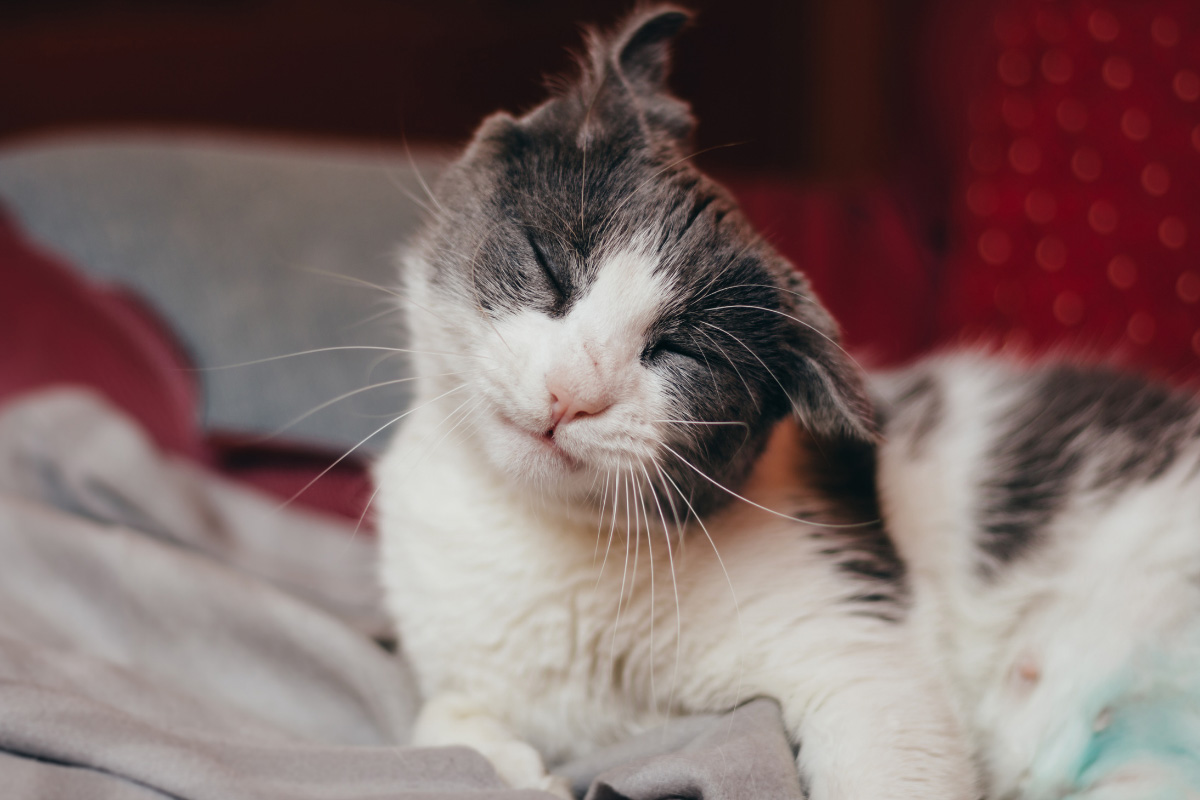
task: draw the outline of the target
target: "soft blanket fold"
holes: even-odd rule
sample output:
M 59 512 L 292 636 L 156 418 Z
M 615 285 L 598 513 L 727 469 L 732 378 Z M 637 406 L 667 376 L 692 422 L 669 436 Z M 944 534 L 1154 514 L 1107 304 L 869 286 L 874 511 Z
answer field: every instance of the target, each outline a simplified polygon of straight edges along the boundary
M 370 639 L 385 628 L 370 575 L 371 545 L 340 520 L 287 508 L 159 451 L 130 420 L 90 392 L 62 389 L 27 395 L 0 409 L 0 784 L 4 798 L 135 800 L 166 797 L 193 800 L 395 800 L 535 797 L 544 794 L 507 790 L 481 755 L 463 748 L 422 749 L 405 746 L 419 698 L 405 664 Z M 795 770 L 774 703 L 758 700 L 723 718 L 686 720 L 559 769 L 595 800 L 624 797 L 799 798 Z

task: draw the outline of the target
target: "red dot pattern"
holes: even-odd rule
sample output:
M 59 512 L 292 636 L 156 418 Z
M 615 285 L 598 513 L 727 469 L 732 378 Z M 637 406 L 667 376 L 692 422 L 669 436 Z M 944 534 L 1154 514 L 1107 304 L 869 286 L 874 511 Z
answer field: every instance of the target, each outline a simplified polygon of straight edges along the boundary
M 974 83 L 967 118 L 969 130 L 953 225 L 958 240 L 950 271 L 948 326 L 970 338 L 986 337 L 1040 350 L 1066 342 L 1093 349 L 1123 351 L 1138 362 L 1175 374 L 1200 375 L 1200 2 L 1181 0 L 1154 2 L 1017 0 L 1001 4 L 984 42 L 988 67 Z

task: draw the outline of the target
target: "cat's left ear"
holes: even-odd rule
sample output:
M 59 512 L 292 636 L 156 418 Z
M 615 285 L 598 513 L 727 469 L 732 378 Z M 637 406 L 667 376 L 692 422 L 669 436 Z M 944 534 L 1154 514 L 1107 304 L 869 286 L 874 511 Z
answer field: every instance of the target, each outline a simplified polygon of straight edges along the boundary
M 792 374 L 792 398 L 802 423 L 812 432 L 820 436 L 843 437 L 874 443 L 880 439 L 873 407 L 866 390 L 864 376 L 859 368 L 838 342 L 838 329 L 832 318 L 813 296 L 807 280 L 798 272 L 791 270 L 785 302 L 796 328 L 798 346 Z

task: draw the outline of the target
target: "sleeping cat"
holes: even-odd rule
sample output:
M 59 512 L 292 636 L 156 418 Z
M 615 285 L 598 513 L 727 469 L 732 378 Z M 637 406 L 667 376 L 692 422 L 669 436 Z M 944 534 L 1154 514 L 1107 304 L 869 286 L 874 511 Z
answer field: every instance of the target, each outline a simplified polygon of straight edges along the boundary
M 1070 797 L 1123 800 L 1177 800 L 1200 797 L 1200 404 L 1195 397 L 1107 369 L 1050 364 L 1020 367 L 993 359 L 958 355 L 935 359 L 877 383 L 888 420 L 886 444 L 881 448 L 879 485 L 886 518 L 910 572 L 915 600 L 910 619 L 929 650 L 939 654 L 987 776 L 990 797 L 1041 800 Z
M 665 89 L 670 40 L 688 18 L 682 10 L 660 7 L 637 12 L 609 36 L 592 35 L 580 75 L 523 117 L 494 114 L 439 183 L 432 220 L 404 258 L 403 272 L 418 383 L 413 412 L 377 468 L 382 577 L 404 648 L 427 699 L 413 737 L 421 745 L 466 744 L 483 752 L 511 785 L 569 793 L 544 767 L 658 724 L 671 715 L 728 710 L 755 696 L 774 697 L 798 752 L 799 772 L 813 800 L 972 800 L 976 795 L 973 767 L 940 679 L 918 650 L 911 626 L 909 585 L 868 493 L 860 504 L 841 473 L 870 480 L 874 420 L 855 367 L 837 344 L 837 329 L 801 276 L 750 228 L 727 193 L 688 163 L 689 108 Z

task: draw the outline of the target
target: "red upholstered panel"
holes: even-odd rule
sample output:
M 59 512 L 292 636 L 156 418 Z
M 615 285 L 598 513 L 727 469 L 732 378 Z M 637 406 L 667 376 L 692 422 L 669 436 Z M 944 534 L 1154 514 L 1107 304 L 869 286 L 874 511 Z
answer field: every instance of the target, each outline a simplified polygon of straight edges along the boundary
M 63 263 L 22 239 L 13 221 L 0 212 L 0 401 L 13 394 L 56 384 L 84 384 L 96 390 L 142 423 L 162 448 L 199 458 L 205 450 L 196 421 L 198 386 L 186 358 L 169 333 L 134 297 L 117 289 L 88 283 Z
M 1173 375 L 1200 375 L 1200 4 L 1190 0 L 1080 2 L 1018 0 L 998 5 L 974 39 L 983 52 L 981 72 L 972 80 L 964 139 L 955 143 L 959 167 L 952 212 L 954 242 L 941 301 L 942 339 L 1000 337 L 1023 348 L 1040 349 L 1063 343 L 1103 353 L 1115 351 L 1130 361 Z
M 286 498 L 298 493 L 340 455 L 271 443 L 245 442 L 233 437 L 206 438 L 199 425 L 198 375 L 168 329 L 133 296 L 118 289 L 90 282 L 61 262 L 23 239 L 13 221 L 0 212 L 0 403 L 17 394 L 57 385 L 83 385 L 98 391 L 140 423 L 160 447 L 213 466 L 233 478 Z M 296 499 L 300 504 L 358 518 L 371 492 L 361 460 L 352 457 L 339 463 Z
M 742 181 L 730 183 L 748 217 L 777 249 L 808 276 L 816 292 L 843 329 L 845 345 L 868 366 L 892 366 L 912 359 L 929 348 L 934 332 L 934 287 L 931 273 L 932 255 L 918 243 L 904 203 L 892 192 L 883 188 L 841 192 L 799 187 L 789 184 Z

